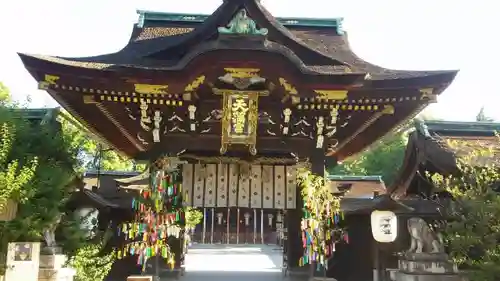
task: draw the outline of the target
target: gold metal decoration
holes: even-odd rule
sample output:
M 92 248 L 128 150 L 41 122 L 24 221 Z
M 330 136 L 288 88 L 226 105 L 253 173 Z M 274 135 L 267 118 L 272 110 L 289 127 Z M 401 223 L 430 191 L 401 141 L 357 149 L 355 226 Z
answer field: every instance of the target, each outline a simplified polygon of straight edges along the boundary
M 135 92 L 142 94 L 159 94 L 161 95 L 168 94 L 168 85 L 160 85 L 140 84 L 134 84 L 135 90 Z
M 282 101 L 283 102 L 284 102 L 289 98 L 291 98 L 292 102 L 292 104 L 296 104 L 300 103 L 300 97 L 298 96 L 298 92 L 295 87 L 290 84 L 287 80 L 281 77 L 280 76 L 279 81 L 280 85 L 283 87 L 286 93 L 286 95 Z
M 42 90 L 46 90 L 48 89 L 50 85 L 56 85 L 56 83 L 59 79 L 61 77 L 53 75 L 45 74 L 44 76 L 44 80 L 39 82 L 38 85 L 38 89 Z
M 346 90 L 314 90 L 315 93 L 317 93 L 319 98 L 329 100 L 345 100 L 347 97 L 348 91 Z
M 395 110 L 394 106 L 390 105 L 384 105 L 384 107 L 382 111 L 383 114 L 387 114 L 390 115 L 394 114 Z
M 203 75 L 202 75 L 198 77 L 193 81 L 185 87 L 184 91 L 187 92 L 192 92 L 198 89 L 205 81 L 206 77 Z
M 324 138 L 323 133 L 325 125 L 324 121 L 324 117 L 320 116 L 317 121 L 316 124 L 317 139 L 316 142 L 316 148 L 323 148 L 324 142 Z
M 160 98 L 151 98 L 150 95 L 143 95 L 146 97 L 128 96 L 106 95 L 96 95 L 100 102 L 104 102 L 131 103 L 140 103 L 144 102 L 147 104 L 159 105 L 174 106 L 183 106 L 183 101 L 181 100 L 170 99 Z
M 287 80 L 283 78 L 279 78 L 279 82 L 282 87 L 283 85 L 283 89 L 284 88 L 286 92 L 292 95 L 297 95 L 298 93 L 298 92 L 295 87 L 290 84 Z
M 256 144 L 258 117 L 258 101 L 259 95 L 268 95 L 268 91 L 250 91 L 224 90 L 214 89 L 214 93 L 217 94 L 223 95 L 223 116 L 221 121 L 222 125 L 221 147 L 220 151 L 221 155 L 226 153 L 229 145 L 236 144 L 248 145 L 250 154 L 254 155 L 257 153 Z
M 46 74 L 44 77 L 44 81 L 45 81 L 50 84 L 54 85 L 58 81 L 60 77 L 55 75 L 50 75 Z
M 95 96 L 93 95 L 84 95 L 83 98 L 84 103 L 87 104 L 95 104 L 97 103 L 95 99 Z
M 224 68 L 224 70 L 234 78 L 250 78 L 254 77 L 259 76 L 258 73 L 261 70 L 257 68 Z

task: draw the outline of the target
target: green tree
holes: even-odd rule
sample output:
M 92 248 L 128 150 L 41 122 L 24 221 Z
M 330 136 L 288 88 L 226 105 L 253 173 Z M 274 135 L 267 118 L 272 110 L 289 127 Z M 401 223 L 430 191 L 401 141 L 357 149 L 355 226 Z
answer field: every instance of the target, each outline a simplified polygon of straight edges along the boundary
M 51 120 L 40 121 L 26 118 L 20 109 L 5 105 L 0 107 L 0 122 L 2 130 L 1 140 L 0 183 L 2 187 L 0 191 L 1 201 L 13 200 L 19 203 L 17 214 L 14 220 L 0 223 L 1 240 L 0 245 L 0 257 L 6 257 L 6 243 L 16 241 L 43 241 L 43 231 L 56 223 L 61 214 L 65 213 L 65 204 L 74 189 L 73 181 L 78 174 L 75 168 L 79 165 L 76 155 L 70 148 L 65 137 L 59 129 L 56 123 Z M 79 245 L 76 240 L 67 238 L 62 241 L 62 248 L 68 253 L 74 252 Z M 83 237 L 74 236 L 78 241 L 83 242 Z M 73 217 L 64 217 L 65 222 Z M 72 245 L 69 249 L 67 245 Z
M 457 167 L 461 173 L 447 177 L 437 174 L 432 176 L 433 182 L 437 188 L 450 192 L 454 199 L 450 209 L 452 218 L 444 227 L 444 237 L 453 260 L 463 269 L 470 273 L 469 280 L 474 281 L 493 281 L 500 280 L 500 196 L 498 196 L 498 185 L 500 178 L 499 168 L 496 163 L 494 153 L 498 146 L 472 150 L 465 142 L 455 141 L 448 144 L 456 150 L 464 151 L 467 155 L 457 159 Z
M 201 223 L 203 216 L 202 212 L 194 208 L 190 207 L 185 207 L 185 217 L 186 229 L 189 230 L 194 229 L 197 225 Z
M 10 102 L 11 102 L 12 99 L 8 89 L 4 84 L 0 82 L 0 104 L 4 105 Z
M 407 142 L 407 132 L 406 128 L 401 130 L 390 134 L 379 141 L 370 149 L 359 154 L 359 155 L 345 161 L 333 169 L 329 169 L 328 173 L 334 175 L 356 175 L 360 176 L 365 175 L 381 175 L 386 184 L 392 183 L 396 177 L 403 160 Z
M 102 255 L 102 234 L 90 240 L 86 231 L 81 226 L 84 218 L 66 208 L 66 203 L 80 182 L 81 172 L 90 165 L 99 148 L 99 142 L 90 138 L 86 131 L 70 118 L 60 118 L 57 110 L 34 110 L 24 109 L 11 102 L 8 90 L 0 84 L 0 187 L 0 211 L 12 200 L 19 203 L 17 214 L 14 220 L 0 223 L 0 276 L 3 273 L 8 242 L 23 241 L 43 241 L 43 231 L 54 226 L 60 220 L 56 233 L 59 245 L 71 259 L 71 265 L 75 267 L 79 273 L 75 280 L 90 280 L 101 281 L 107 274 L 114 260 L 114 253 Z M 114 157 L 109 157 L 97 164 L 109 169 L 125 167 L 123 163 L 130 160 Z M 113 155 L 112 150 L 106 155 Z M 45 117 L 39 114 L 46 112 Z
M 74 118 L 66 112 L 62 112 L 60 120 L 64 132 L 71 141 L 71 147 L 74 149 L 79 149 L 79 157 L 84 160 L 84 169 L 95 170 L 99 169 L 109 171 L 144 171 L 145 165 L 136 163 L 136 162 L 121 155 L 115 151 L 103 145 L 103 141 L 99 139 L 87 129 L 83 126 Z
M 108 274 L 116 260 L 116 256 L 114 252 L 103 254 L 102 250 L 105 244 L 104 242 L 105 238 L 103 238 L 97 243 L 90 243 L 78 249 L 75 255 L 70 258 L 68 264 L 76 270 L 75 281 L 102 281 Z

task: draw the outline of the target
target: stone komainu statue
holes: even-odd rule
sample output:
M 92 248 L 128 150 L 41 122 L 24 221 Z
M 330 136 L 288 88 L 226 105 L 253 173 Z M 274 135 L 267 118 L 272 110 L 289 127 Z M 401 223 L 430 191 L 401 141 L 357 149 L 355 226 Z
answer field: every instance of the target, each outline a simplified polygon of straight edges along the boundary
M 443 245 L 442 236 L 432 230 L 430 226 L 421 218 L 409 218 L 407 224 L 408 229 L 411 239 L 411 245 L 409 249 L 408 248 L 408 253 L 444 253 L 444 249 Z

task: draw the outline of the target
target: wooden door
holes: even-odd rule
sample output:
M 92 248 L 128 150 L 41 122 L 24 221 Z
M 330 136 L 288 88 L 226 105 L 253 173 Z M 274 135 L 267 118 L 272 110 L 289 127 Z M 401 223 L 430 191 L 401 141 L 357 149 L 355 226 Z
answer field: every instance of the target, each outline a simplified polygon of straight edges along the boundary
M 5 281 L 37 281 L 38 279 L 39 268 L 40 248 L 40 243 L 21 242 L 8 243 L 8 249 L 6 266 Z

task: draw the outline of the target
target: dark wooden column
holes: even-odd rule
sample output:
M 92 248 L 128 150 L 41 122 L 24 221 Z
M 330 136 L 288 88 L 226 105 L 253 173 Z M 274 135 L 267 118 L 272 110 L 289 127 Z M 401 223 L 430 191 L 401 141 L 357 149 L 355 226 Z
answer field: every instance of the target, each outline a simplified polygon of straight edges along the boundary
M 288 247 L 287 251 L 288 259 L 288 266 L 291 268 L 298 267 L 300 258 L 302 257 L 303 251 L 301 233 L 301 222 L 303 211 L 302 212 L 303 205 L 303 201 L 301 195 L 299 186 L 297 186 L 296 195 L 296 208 L 287 211 L 287 216 L 286 216 L 288 232 Z

